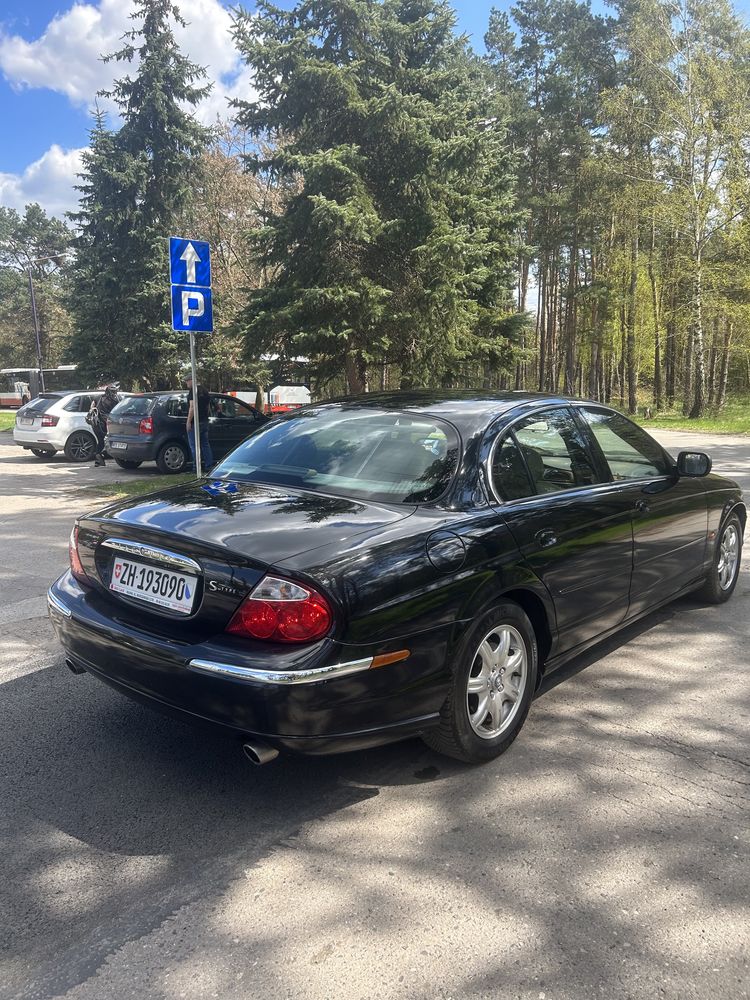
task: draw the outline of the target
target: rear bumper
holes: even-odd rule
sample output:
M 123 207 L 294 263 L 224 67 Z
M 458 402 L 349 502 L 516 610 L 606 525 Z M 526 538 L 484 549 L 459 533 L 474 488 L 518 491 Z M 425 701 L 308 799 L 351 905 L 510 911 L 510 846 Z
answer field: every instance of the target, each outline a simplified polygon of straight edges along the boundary
M 20 446 L 27 449 L 32 448 L 49 451 L 60 450 L 64 447 L 64 441 L 61 443 L 54 433 L 54 428 L 23 430 L 15 427 L 13 431 L 13 438 L 15 443 Z
M 147 461 L 154 460 L 156 451 L 155 443 L 151 440 L 143 441 L 122 435 L 107 435 L 105 439 L 105 446 L 112 457 L 130 461 Z
M 196 644 L 178 644 L 127 626 L 97 597 L 66 573 L 48 590 L 49 614 L 69 660 L 128 696 L 163 711 L 196 722 L 216 724 L 244 736 L 257 736 L 280 748 L 307 753 L 332 753 L 378 745 L 416 734 L 435 725 L 450 682 L 446 664 L 447 636 L 442 629 L 399 641 L 398 648 L 410 648 L 409 659 L 372 670 L 368 663 L 376 652 L 391 652 L 384 644 L 376 649 L 325 641 L 311 649 L 308 661 L 300 660 L 298 650 L 271 663 L 248 642 L 246 651 L 222 642 L 222 637 Z

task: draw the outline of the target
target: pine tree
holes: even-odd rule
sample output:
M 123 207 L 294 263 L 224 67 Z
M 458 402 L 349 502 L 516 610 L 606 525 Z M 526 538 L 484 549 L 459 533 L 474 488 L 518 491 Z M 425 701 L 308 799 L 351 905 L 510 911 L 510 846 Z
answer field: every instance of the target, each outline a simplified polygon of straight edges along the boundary
M 75 270 L 75 292 L 72 301 L 79 329 L 72 348 L 81 369 L 91 380 L 117 377 L 126 385 L 152 386 L 173 373 L 180 356 L 184 356 L 183 336 L 171 331 L 168 294 L 169 290 L 167 238 L 177 217 L 191 196 L 194 163 L 208 140 L 208 133 L 183 106 L 195 106 L 207 90 L 194 84 L 206 74 L 179 51 L 172 29 L 172 22 L 183 24 L 179 11 L 169 0 L 138 0 L 131 18 L 141 23 L 127 34 L 125 46 L 106 60 L 137 61 L 136 75 L 122 77 L 108 94 L 118 106 L 122 124 L 118 132 L 109 133 L 101 116 L 96 117 L 89 151 L 84 157 L 80 210 L 73 217 L 80 229 Z
M 256 245 L 272 277 L 253 297 L 246 318 L 251 349 L 313 356 L 322 380 L 345 370 L 349 391 L 364 391 L 377 366 L 386 385 L 385 366 L 393 366 L 402 386 L 449 383 L 471 372 L 510 367 L 509 318 L 514 311 L 509 287 L 514 255 L 514 190 L 503 121 L 494 115 L 481 69 L 455 31 L 455 15 L 443 0 L 345 0 L 299 4 L 290 13 L 261 0 L 254 15 L 239 14 L 235 32 L 237 44 L 254 72 L 258 99 L 239 104 L 239 121 L 257 137 L 279 142 L 273 157 L 256 157 L 252 167 L 284 177 L 292 189 L 282 212 L 270 215 Z

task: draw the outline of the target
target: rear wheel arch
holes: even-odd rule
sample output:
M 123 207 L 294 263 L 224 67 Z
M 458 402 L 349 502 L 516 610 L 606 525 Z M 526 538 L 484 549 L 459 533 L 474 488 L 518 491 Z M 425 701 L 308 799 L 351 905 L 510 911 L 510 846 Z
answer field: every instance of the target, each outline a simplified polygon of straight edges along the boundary
M 540 677 L 543 670 L 544 663 L 552 648 L 552 632 L 546 606 L 540 597 L 531 590 L 520 588 L 502 593 L 501 598 L 505 601 L 510 601 L 519 605 L 530 620 L 537 639 L 540 670 Z
M 499 586 L 488 594 L 486 582 L 474 595 L 468 605 L 471 609 L 471 618 L 466 617 L 454 633 L 451 645 L 453 651 L 457 648 L 475 620 L 495 605 L 506 602 L 513 602 L 522 609 L 532 625 L 537 640 L 540 680 L 544 671 L 544 663 L 551 650 L 555 628 L 554 610 L 548 606 L 540 595 L 529 587 L 521 585 L 505 590 Z

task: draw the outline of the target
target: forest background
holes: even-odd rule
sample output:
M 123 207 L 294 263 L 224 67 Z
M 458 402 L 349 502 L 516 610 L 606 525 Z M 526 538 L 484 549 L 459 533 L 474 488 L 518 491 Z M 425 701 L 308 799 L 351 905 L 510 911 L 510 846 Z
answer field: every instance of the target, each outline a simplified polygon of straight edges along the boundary
M 214 387 L 267 386 L 302 356 L 316 398 L 347 392 L 425 386 L 535 389 L 589 396 L 634 412 L 677 413 L 694 420 L 744 406 L 750 391 L 750 35 L 744 22 L 724 0 L 620 0 L 603 16 L 578 0 L 522 0 L 507 13 L 492 10 L 481 55 L 458 33 L 452 7 L 439 0 L 305 0 L 287 12 L 267 2 L 233 16 L 234 41 L 251 71 L 252 89 L 208 129 L 192 113 L 204 93 L 204 71 L 181 54 L 172 31 L 182 14 L 169 0 L 138 0 L 133 7 L 133 29 L 119 52 L 102 54 L 124 66 L 109 96 L 120 112 L 115 122 L 96 112 L 80 181 L 80 209 L 64 223 L 31 204 L 22 212 L 0 207 L 0 367 L 32 366 L 36 353 L 28 300 L 28 269 L 35 281 L 45 364 L 75 362 L 90 384 L 117 378 L 126 389 L 172 386 L 183 370 L 187 345 L 170 329 L 165 237 L 174 232 L 212 243 L 216 332 L 201 341 L 201 366 Z

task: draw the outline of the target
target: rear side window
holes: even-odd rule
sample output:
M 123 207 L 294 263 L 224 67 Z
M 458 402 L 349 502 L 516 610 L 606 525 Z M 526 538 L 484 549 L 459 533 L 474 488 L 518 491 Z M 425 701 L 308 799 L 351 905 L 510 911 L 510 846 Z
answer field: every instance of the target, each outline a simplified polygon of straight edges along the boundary
M 96 398 L 89 395 L 78 395 L 71 398 L 64 406 L 64 410 L 68 412 L 87 412 L 90 408 L 92 398 Z
M 648 434 L 619 413 L 582 408 L 582 413 L 587 422 L 603 453 L 615 481 L 661 477 L 669 474 L 668 464 L 661 448 Z
M 189 405 L 186 395 L 176 395 L 168 398 L 165 408 L 166 412 L 169 416 L 187 418 Z
M 531 496 L 535 494 L 535 489 L 529 477 L 527 469 L 519 448 L 512 436 L 508 436 L 497 445 L 493 453 L 491 467 L 491 476 L 493 488 L 500 498 L 507 501 Z
M 153 397 L 141 397 L 135 396 L 126 399 L 116 405 L 111 412 L 110 419 L 114 419 L 125 416 L 145 416 L 149 414 L 155 401 Z
M 513 427 L 513 435 L 522 453 L 536 493 L 549 493 L 571 488 L 592 485 L 601 481 L 583 435 L 571 412 L 566 407 L 533 413 Z

